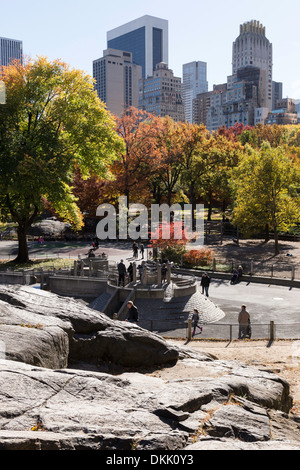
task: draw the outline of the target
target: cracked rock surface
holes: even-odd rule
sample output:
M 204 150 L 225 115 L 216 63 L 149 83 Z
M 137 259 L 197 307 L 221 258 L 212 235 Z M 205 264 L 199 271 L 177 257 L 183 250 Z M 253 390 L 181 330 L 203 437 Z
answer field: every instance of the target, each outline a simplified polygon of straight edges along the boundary
M 16 328 L 16 339 L 7 341 L 7 355 L 0 360 L 0 450 L 89 450 L 139 450 L 270 449 L 300 449 L 300 419 L 289 413 L 292 405 L 288 383 L 275 374 L 250 367 L 235 361 L 221 361 L 210 355 L 171 345 L 159 337 L 134 326 L 112 321 L 103 315 L 92 311 L 78 302 L 28 288 L 0 286 L 0 337 L 3 343 Z M 174 381 L 153 376 L 155 368 L 175 367 L 175 363 L 183 365 L 181 375 Z M 114 374 L 101 371 L 104 361 L 111 366 L 118 366 L 118 372 L 113 368 Z M 199 370 L 193 379 L 183 372 L 196 365 Z

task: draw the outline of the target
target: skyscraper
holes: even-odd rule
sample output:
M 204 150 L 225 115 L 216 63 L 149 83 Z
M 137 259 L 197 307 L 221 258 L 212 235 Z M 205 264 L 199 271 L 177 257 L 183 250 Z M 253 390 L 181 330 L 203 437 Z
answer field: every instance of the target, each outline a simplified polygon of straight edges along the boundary
M 156 65 L 161 62 L 168 63 L 168 21 L 148 15 L 144 16 L 116 28 L 107 33 L 107 47 L 110 48 L 131 52 L 133 61 L 142 67 L 143 79 L 153 75 Z
M 283 86 L 282 82 L 277 82 L 273 81 L 272 84 L 272 109 L 276 109 L 277 107 L 277 101 L 282 99 L 283 93 Z
M 195 61 L 183 65 L 183 76 L 182 93 L 184 105 L 185 115 L 186 121 L 192 123 L 193 121 L 193 100 L 196 98 L 197 94 L 204 93 L 208 91 L 207 73 L 207 63 L 199 61 Z
M 121 117 L 126 109 L 131 106 L 138 107 L 139 95 L 139 81 L 142 77 L 142 67 L 132 63 L 132 55 L 130 52 L 111 49 L 106 49 L 102 58 L 93 61 L 93 76 L 96 82 L 95 87 L 99 97 L 106 105 L 109 110 L 114 114 Z
M 22 61 L 23 53 L 23 45 L 22 41 L 18 40 L 0 37 L 0 66 L 6 66 L 12 61 L 10 60 L 16 59 Z
M 146 111 L 151 114 L 162 117 L 167 116 L 171 117 L 175 122 L 182 122 L 185 120 L 183 100 L 182 99 L 182 87 L 181 78 L 177 77 L 174 77 L 173 71 L 168 68 L 167 64 L 163 63 L 158 63 L 152 76 L 145 79 L 140 80 L 140 91 L 139 108 Z
M 263 93 L 266 98 L 265 106 L 271 110 L 272 108 L 272 72 L 273 66 L 272 49 L 272 45 L 266 37 L 265 34 L 265 27 L 256 20 L 252 20 L 241 25 L 240 26 L 240 34 L 233 44 L 233 53 L 232 64 L 233 74 L 236 75 L 239 69 L 250 66 L 257 67 L 266 72 L 265 91 Z

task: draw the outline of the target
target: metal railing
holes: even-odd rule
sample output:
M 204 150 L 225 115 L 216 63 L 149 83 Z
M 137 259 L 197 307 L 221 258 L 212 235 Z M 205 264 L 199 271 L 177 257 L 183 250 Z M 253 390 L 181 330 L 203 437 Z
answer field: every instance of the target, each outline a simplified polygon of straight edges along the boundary
M 266 277 L 271 278 L 280 278 L 292 280 L 300 280 L 300 266 L 293 264 L 290 262 L 279 262 L 272 264 L 273 263 L 256 262 L 252 260 L 246 260 L 240 259 L 237 263 L 237 260 L 226 258 L 215 258 L 212 262 L 205 266 L 199 266 L 199 272 L 204 271 L 208 271 L 232 274 L 235 269 L 240 265 L 242 266 L 244 275 L 249 275 Z M 186 269 L 192 268 L 192 266 L 183 264 L 182 267 Z M 287 257 L 287 261 L 291 261 Z
M 271 341 L 277 339 L 291 339 L 296 340 L 300 339 L 300 323 L 277 323 L 271 321 L 268 323 L 251 323 L 251 335 L 249 339 L 258 340 L 264 340 Z M 193 328 L 191 320 L 178 322 L 172 320 L 142 319 L 138 324 L 143 328 L 167 338 L 181 338 L 192 339 Z M 239 338 L 239 323 L 218 323 L 199 324 L 203 329 L 201 334 L 197 328 L 194 338 L 199 339 L 232 341 Z

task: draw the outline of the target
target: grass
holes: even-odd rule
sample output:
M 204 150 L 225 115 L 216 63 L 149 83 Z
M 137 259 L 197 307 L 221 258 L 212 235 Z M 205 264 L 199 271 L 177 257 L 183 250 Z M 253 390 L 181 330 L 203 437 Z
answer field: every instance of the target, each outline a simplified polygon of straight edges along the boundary
M 0 271 L 7 271 L 8 269 L 14 271 L 34 269 L 38 270 L 45 269 L 60 269 L 69 268 L 73 266 L 74 261 L 67 258 L 66 259 L 60 258 L 50 258 L 48 259 L 40 259 L 31 261 L 28 263 L 15 263 L 14 261 L 10 261 L 4 260 L 0 261 Z
M 230 264 L 226 264 L 216 263 L 216 272 L 232 273 L 232 265 Z M 186 265 L 182 266 L 185 267 L 188 269 L 192 269 L 202 271 L 209 271 L 213 270 L 213 265 L 211 264 L 209 265 L 198 266 Z

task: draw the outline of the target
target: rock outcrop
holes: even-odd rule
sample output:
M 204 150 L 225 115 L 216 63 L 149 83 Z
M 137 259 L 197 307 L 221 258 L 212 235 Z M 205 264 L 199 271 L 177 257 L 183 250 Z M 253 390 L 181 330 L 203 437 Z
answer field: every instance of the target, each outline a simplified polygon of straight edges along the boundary
M 124 322 L 114 322 L 104 315 L 94 312 L 79 302 L 30 288 L 0 286 L 0 344 L 5 346 L 0 361 L 0 450 L 138 450 L 251 449 L 300 449 L 300 419 L 290 413 L 292 402 L 288 383 L 273 373 L 244 365 L 235 361 L 221 361 L 210 355 L 176 347 L 157 336 Z M 155 377 L 155 368 L 177 367 L 180 362 L 181 376 L 174 381 Z M 120 368 L 118 375 L 104 372 L 104 366 Z M 188 369 L 197 365 L 197 375 L 191 379 Z
M 0 340 L 5 346 L 5 354 L 7 359 L 15 360 L 37 366 L 54 369 L 67 367 L 70 361 L 78 360 L 104 362 L 126 367 L 152 366 L 165 364 L 176 361 L 178 357 L 178 350 L 170 345 L 159 336 L 142 329 L 135 325 L 109 319 L 106 315 L 96 312 L 79 302 L 69 298 L 64 298 L 48 292 L 25 286 L 0 286 Z

